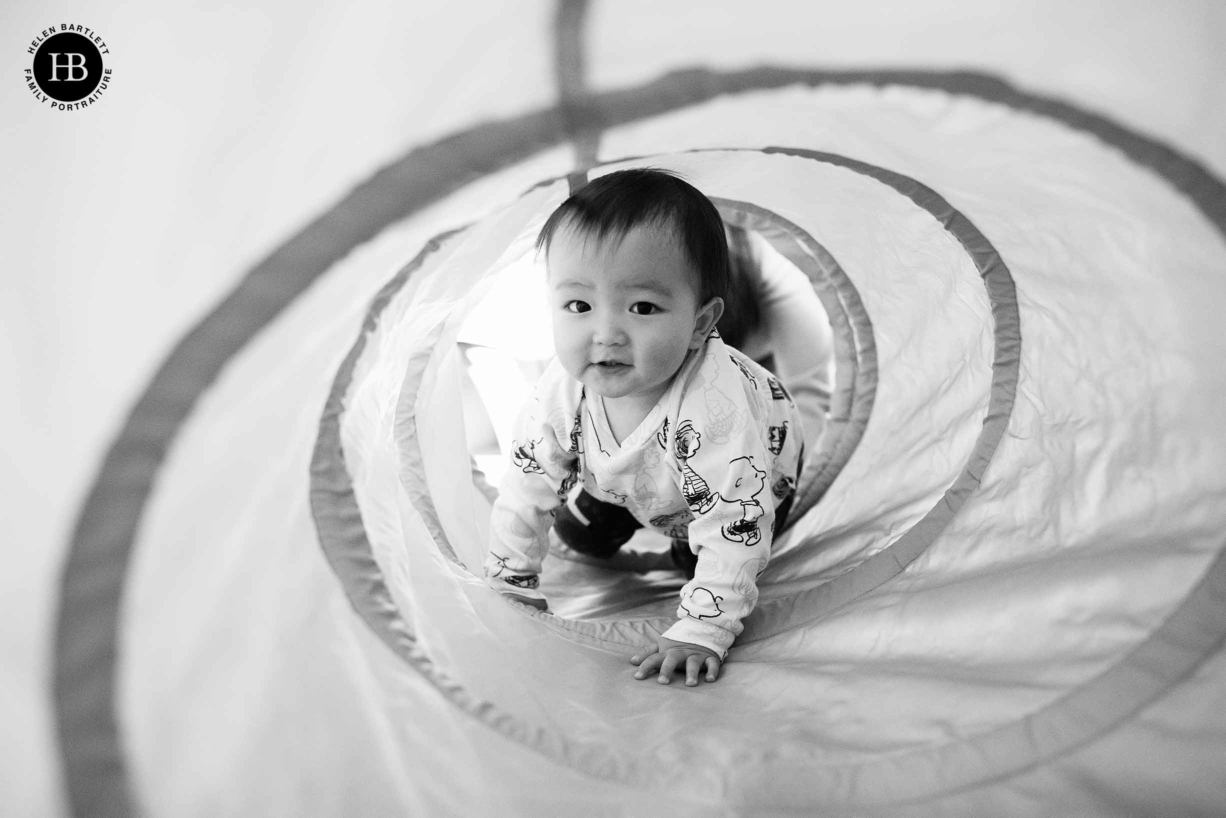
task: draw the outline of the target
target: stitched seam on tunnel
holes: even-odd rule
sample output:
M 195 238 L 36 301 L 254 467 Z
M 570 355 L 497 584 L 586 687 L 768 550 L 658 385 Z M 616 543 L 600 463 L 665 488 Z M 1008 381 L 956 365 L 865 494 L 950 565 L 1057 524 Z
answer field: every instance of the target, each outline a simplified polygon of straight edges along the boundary
M 559 96 L 559 107 L 565 134 L 573 143 L 575 170 L 566 176 L 570 192 L 574 193 L 587 183 L 587 171 L 597 163 L 602 129 L 592 113 L 592 100 L 587 81 L 587 50 L 584 42 L 590 5 L 588 0 L 561 0 L 557 7 L 554 26 L 555 60 L 555 81 Z

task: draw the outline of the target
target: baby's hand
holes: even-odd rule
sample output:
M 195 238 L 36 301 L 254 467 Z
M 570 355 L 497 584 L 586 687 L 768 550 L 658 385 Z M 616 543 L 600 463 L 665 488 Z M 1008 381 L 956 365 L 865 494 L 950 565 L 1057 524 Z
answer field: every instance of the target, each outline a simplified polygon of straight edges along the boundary
M 529 597 L 513 593 L 506 593 L 505 596 L 509 597 L 525 604 L 536 608 L 544 612 L 549 612 L 548 602 L 545 599 Z
M 640 667 L 634 674 L 635 679 L 640 680 L 659 670 L 658 683 L 669 684 L 674 670 L 684 669 L 687 686 L 696 686 L 699 682 L 699 672 L 705 665 L 706 671 L 706 681 L 713 682 L 717 680 L 721 666 L 721 660 L 712 650 L 695 644 L 677 641 L 660 637 L 657 646 L 650 647 L 631 657 L 630 662 Z

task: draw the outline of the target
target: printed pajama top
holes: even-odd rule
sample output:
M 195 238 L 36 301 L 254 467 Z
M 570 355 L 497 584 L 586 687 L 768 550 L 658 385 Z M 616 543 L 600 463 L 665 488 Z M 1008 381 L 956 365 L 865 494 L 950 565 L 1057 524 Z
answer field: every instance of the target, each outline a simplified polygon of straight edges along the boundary
M 542 599 L 538 586 L 554 512 L 578 481 L 597 499 L 626 507 L 640 523 L 670 537 L 687 540 L 698 557 L 694 578 L 681 589 L 678 621 L 663 636 L 708 647 L 723 659 L 757 600 L 757 579 L 770 558 L 775 507 L 794 491 L 804 453 L 800 416 L 791 398 L 774 376 L 713 334 L 702 347 L 690 353 L 666 393 L 638 427 L 618 445 L 611 432 L 600 396 L 585 398 L 583 385 L 569 376 L 555 358 L 541 377 L 518 425 L 512 457 L 492 513 L 490 549 L 484 566 L 488 584 L 501 592 Z

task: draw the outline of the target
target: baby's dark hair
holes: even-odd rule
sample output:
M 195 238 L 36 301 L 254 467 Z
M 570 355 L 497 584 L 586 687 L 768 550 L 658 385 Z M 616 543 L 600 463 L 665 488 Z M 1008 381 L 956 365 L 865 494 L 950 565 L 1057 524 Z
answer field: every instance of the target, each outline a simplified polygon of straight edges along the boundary
M 716 208 L 705 195 L 673 173 L 656 169 L 643 168 L 616 171 L 594 179 L 569 197 L 549 216 L 536 241 L 537 251 L 547 251 L 557 231 L 565 227 L 592 236 L 599 242 L 611 237 L 621 239 L 636 226 L 669 227 L 680 241 L 699 281 L 700 304 L 714 297 L 726 298 L 729 279 L 729 253 L 722 220 Z

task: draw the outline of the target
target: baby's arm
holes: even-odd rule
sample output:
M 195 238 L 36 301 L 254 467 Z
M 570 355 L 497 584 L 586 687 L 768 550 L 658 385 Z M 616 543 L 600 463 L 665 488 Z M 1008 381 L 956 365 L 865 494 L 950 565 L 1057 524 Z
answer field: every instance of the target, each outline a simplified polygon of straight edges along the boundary
M 512 466 L 500 484 L 500 494 L 491 513 L 489 550 L 483 567 L 488 585 L 503 594 L 543 608 L 545 598 L 539 589 L 539 576 L 547 547 L 547 533 L 550 522 L 550 512 L 556 505 L 556 496 L 546 480 L 539 475 L 525 475 L 515 472 L 516 467 Z
M 639 668 L 634 677 L 641 680 L 658 671 L 658 683 L 668 684 L 675 670 L 685 671 L 687 686 L 697 686 L 700 672 L 705 667 L 707 682 L 716 681 L 732 643 L 743 628 L 742 619 L 753 609 L 758 597 L 756 578 L 768 559 L 771 544 L 770 529 L 774 514 L 773 503 L 767 500 L 768 512 L 757 519 L 766 528 L 760 539 L 749 545 L 738 543 L 731 546 L 722 540 L 730 526 L 744 525 L 742 516 L 730 520 L 713 507 L 690 525 L 691 542 L 701 542 L 694 578 L 682 588 L 677 622 L 658 638 L 657 644 L 638 653 L 629 660 Z
M 571 436 L 567 433 L 564 446 L 549 419 L 559 417 L 558 406 L 552 406 L 548 392 L 548 371 L 518 424 L 510 464 L 499 486 L 499 494 L 491 514 L 489 550 L 484 565 L 487 584 L 501 593 L 543 610 L 548 610 L 545 598 L 539 589 L 539 576 L 548 545 L 548 534 L 553 512 L 563 501 L 566 492 L 576 479 L 579 455 L 570 446 Z
M 689 525 L 690 544 L 699 546 L 694 578 L 681 589 L 677 621 L 662 637 L 708 650 L 722 662 L 735 639 L 743 629 L 743 620 L 754 608 L 758 599 L 757 577 L 766 566 L 770 554 L 774 516 L 774 502 L 757 457 L 749 454 L 729 460 L 730 454 L 723 451 L 724 467 L 722 475 L 714 458 L 703 460 L 692 458 L 696 469 L 706 468 L 710 495 L 703 504 L 690 507 L 696 517 Z
M 707 651 L 722 664 L 735 638 L 744 628 L 742 621 L 753 609 L 758 598 L 757 579 L 770 557 L 775 500 L 768 482 L 771 464 L 759 419 L 745 398 L 749 374 L 740 372 L 727 357 L 726 349 L 720 342 L 704 366 L 704 387 L 683 403 L 671 442 L 679 473 L 680 489 L 694 518 L 689 525 L 689 542 L 698 555 L 694 578 L 682 588 L 677 622 L 663 634 L 663 639 Z M 671 653 L 662 640 L 658 652 Z

